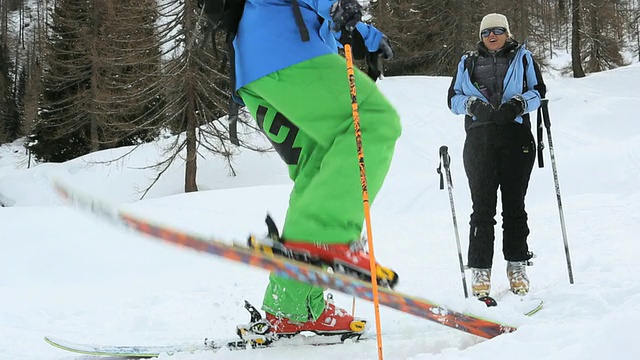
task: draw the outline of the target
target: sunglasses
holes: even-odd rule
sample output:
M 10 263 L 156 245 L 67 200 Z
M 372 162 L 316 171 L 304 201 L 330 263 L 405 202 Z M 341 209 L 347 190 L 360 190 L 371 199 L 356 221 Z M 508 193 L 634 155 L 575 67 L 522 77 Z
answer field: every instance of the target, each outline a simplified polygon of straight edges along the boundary
M 495 35 L 501 35 L 505 33 L 506 31 L 507 30 L 503 27 L 493 27 L 495 28 L 491 28 L 483 29 L 481 32 L 481 36 L 484 38 L 488 37 L 492 31 Z

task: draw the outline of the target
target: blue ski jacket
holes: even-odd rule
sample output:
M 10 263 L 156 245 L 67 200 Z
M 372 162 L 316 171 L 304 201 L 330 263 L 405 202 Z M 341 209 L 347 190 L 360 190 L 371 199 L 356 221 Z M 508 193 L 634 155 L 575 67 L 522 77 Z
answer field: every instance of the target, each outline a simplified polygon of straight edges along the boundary
M 337 52 L 339 34 L 334 33 L 331 29 L 331 17 L 329 13 L 331 6 L 335 0 L 298 0 L 301 14 L 310 36 L 309 41 L 303 43 L 293 14 L 291 0 L 246 0 L 245 6 L 236 37 L 233 43 L 235 51 L 235 90 L 249 83 L 274 72 L 315 57 Z M 356 27 L 365 40 L 365 44 L 370 51 L 377 51 L 383 34 L 374 27 L 360 22 Z
M 503 91 L 501 103 L 505 103 L 515 96 L 517 96 L 523 100 L 525 104 L 524 114 L 516 117 L 516 122 L 523 124 L 523 116 L 539 107 L 541 103 L 541 95 L 538 89 L 544 86 L 538 70 L 537 71 L 530 51 L 526 49 L 525 44 L 520 45 L 511 61 L 503 82 Z M 484 101 L 489 102 L 489 101 L 472 82 L 470 72 L 474 69 L 467 69 L 465 65 L 468 54 L 464 54 L 459 63 L 450 88 L 448 100 L 449 106 L 452 112 L 457 115 L 467 115 L 467 102 L 470 97 L 476 97 Z M 471 118 L 474 122 L 477 119 Z

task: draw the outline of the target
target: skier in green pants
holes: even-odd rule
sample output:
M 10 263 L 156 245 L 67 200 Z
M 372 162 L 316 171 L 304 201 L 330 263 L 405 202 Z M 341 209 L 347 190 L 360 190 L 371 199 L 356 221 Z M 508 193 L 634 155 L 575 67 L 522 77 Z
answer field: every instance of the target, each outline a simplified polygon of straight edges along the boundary
M 288 167 L 290 177 L 294 182 L 282 235 L 284 245 L 294 252 L 305 253 L 329 263 L 339 264 L 362 274 L 370 274 L 369 257 L 360 242 L 364 218 L 361 184 L 345 60 L 336 53 L 336 45 L 331 34 L 321 34 L 319 16 L 331 22 L 333 30 L 353 29 L 361 18 L 361 6 L 354 0 L 299 0 L 301 16 L 308 31 L 308 39 L 301 39 L 301 31 L 292 14 L 290 0 L 247 0 L 234 45 L 236 84 L 238 94 Z M 264 297 L 263 309 L 276 335 L 287 335 L 308 331 L 324 334 L 343 334 L 364 331 L 364 323 L 324 299 L 322 288 L 272 275 Z M 372 202 L 386 177 L 401 128 L 398 114 L 367 75 L 356 69 L 355 75 L 363 146 L 365 153 L 369 197 Z M 365 40 L 376 42 L 384 57 L 391 57 L 391 51 L 386 39 L 379 31 L 372 31 Z M 393 273 L 377 264 L 377 273 Z

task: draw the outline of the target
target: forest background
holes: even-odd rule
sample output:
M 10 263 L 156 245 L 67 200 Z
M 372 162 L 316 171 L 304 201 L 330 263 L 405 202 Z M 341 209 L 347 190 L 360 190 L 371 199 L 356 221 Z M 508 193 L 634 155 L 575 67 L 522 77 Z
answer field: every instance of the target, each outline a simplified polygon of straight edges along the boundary
M 239 149 L 230 142 L 227 115 L 229 100 L 228 64 L 223 44 L 224 34 L 211 37 L 197 0 L 0 0 L 0 144 L 22 141 L 29 156 L 27 168 L 38 162 L 63 162 L 98 150 L 141 144 L 163 138 L 175 139 L 164 148 L 165 155 L 154 167 L 158 178 L 176 160 L 185 162 L 185 192 L 196 191 L 197 159 L 212 153 L 226 159 L 230 173 L 234 174 L 232 158 Z M 384 63 L 385 76 L 418 75 L 451 76 L 462 54 L 475 48 L 478 41 L 478 25 L 485 13 L 502 12 L 509 18 L 511 33 L 520 42 L 525 42 L 544 70 L 555 56 L 570 54 L 571 61 L 560 72 L 566 76 L 580 77 L 640 61 L 640 0 L 538 0 L 534 1 L 420 0 L 377 0 L 362 2 L 367 12 L 364 20 L 376 26 L 390 38 L 396 57 Z M 239 147 L 268 152 L 251 140 L 258 131 L 247 114 L 241 113 Z

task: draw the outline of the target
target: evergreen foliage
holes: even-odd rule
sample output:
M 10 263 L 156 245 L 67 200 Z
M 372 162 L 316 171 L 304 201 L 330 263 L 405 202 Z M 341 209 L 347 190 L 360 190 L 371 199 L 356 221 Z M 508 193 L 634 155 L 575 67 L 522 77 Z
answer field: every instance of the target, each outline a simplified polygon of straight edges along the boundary
M 180 134 L 166 151 L 166 159 L 157 165 L 158 178 L 174 160 L 185 161 L 185 191 L 196 191 L 196 159 L 205 151 L 227 158 L 232 174 L 231 157 L 237 148 L 229 144 L 228 124 L 222 116 L 226 114 L 230 90 L 227 65 L 223 60 L 226 53 L 220 43 L 225 34 L 218 34 L 217 51 L 213 50 L 198 0 L 73 0 L 39 1 L 9 0 L 0 2 L 0 144 L 27 135 L 27 146 L 40 161 L 65 161 L 97 150 L 152 141 L 162 133 Z M 485 13 L 501 12 L 509 18 L 511 31 L 516 40 L 527 45 L 542 66 L 560 50 L 571 54 L 571 63 L 564 71 L 576 77 L 625 65 L 629 54 L 640 60 L 640 0 L 591 1 L 577 0 L 548 0 L 507 2 L 499 0 L 361 0 L 368 10 L 365 19 L 387 34 L 396 54 L 392 61 L 385 61 L 385 75 L 418 75 L 451 76 L 463 52 L 475 49 L 478 40 L 478 26 Z M 241 147 L 264 152 L 251 144 L 247 135 L 257 130 L 250 118 L 241 114 Z
M 90 1 L 78 0 L 58 0 L 52 16 L 52 23 L 45 61 L 44 87 L 39 118 L 33 131 L 32 138 L 35 142 L 31 148 L 37 158 L 44 161 L 65 161 L 96 150 L 134 144 L 152 140 L 158 133 L 156 126 L 164 98 L 163 89 L 155 84 L 155 78 L 159 77 L 160 55 L 155 30 L 157 14 L 154 1 L 140 1 L 135 4 L 131 1 L 119 0 Z
M 555 1 L 547 0 L 531 2 L 508 2 L 496 0 L 375 0 L 371 4 L 372 23 L 388 35 L 394 46 L 396 57 L 386 64 L 386 75 L 403 75 L 414 74 L 443 76 L 452 74 L 460 57 L 465 51 L 474 50 L 478 41 L 478 27 L 483 16 L 492 12 L 502 13 L 509 18 L 511 34 L 521 43 L 525 42 L 543 67 L 547 58 L 553 57 L 556 49 L 564 47 L 569 53 L 572 28 L 572 14 L 565 1 Z M 638 44 L 634 50 L 640 58 L 640 30 L 629 27 L 640 14 L 640 5 L 637 0 L 621 1 L 599 1 L 590 2 L 580 9 L 573 24 L 582 39 L 580 43 L 581 64 L 586 67 L 588 72 L 595 72 L 613 68 L 623 65 L 624 42 L 631 43 L 635 37 Z
M 0 43 L 0 143 L 12 141 L 18 137 L 19 123 L 19 116 L 16 101 L 15 85 L 12 75 L 14 66 L 9 57 L 9 51 L 7 47 Z M 18 121 L 18 127 L 15 126 Z

